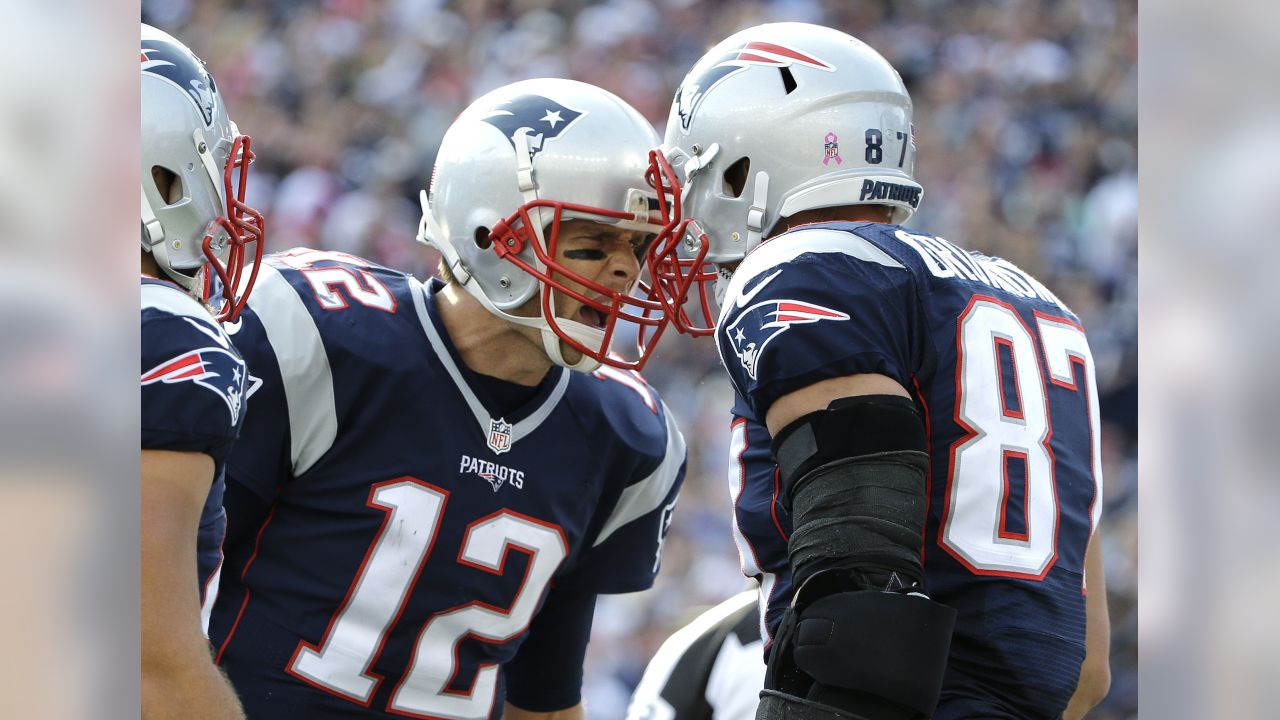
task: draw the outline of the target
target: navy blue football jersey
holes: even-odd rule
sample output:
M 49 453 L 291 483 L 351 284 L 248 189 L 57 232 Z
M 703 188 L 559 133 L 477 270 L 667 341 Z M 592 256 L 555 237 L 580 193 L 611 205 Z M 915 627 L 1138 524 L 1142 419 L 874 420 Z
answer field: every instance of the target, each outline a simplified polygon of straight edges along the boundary
M 651 586 L 684 473 L 685 443 L 659 396 L 638 374 L 607 369 L 586 375 L 555 367 L 538 387 L 505 407 L 461 360 L 435 308 L 439 282 L 427 283 L 342 253 L 296 250 L 267 257 L 234 339 L 263 384 L 228 468 L 228 511 L 258 507 L 230 520 L 226 563 L 209 635 L 251 718 L 386 717 L 497 718 L 517 666 L 550 672 L 558 658 L 514 661 L 546 596 L 632 592 Z
M 220 564 L 226 521 L 222 503 L 224 488 L 223 474 L 226 457 L 240 430 L 244 413 L 247 383 L 245 363 L 220 326 L 205 307 L 173 283 L 145 276 L 141 278 L 141 449 L 206 452 L 216 463 L 213 482 L 202 513 L 198 541 L 198 572 L 202 599 Z
M 1093 360 L 1079 319 L 1039 282 L 1005 260 L 963 251 L 942 238 L 881 223 L 831 223 L 803 227 L 768 241 L 750 253 L 732 277 L 715 337 L 738 396 L 733 429 L 730 484 L 735 504 L 735 530 L 746 574 L 760 578 L 766 605 L 766 631 L 771 637 L 792 594 L 785 547 L 792 522 L 779 501 L 779 483 L 763 421 L 776 399 L 823 379 L 872 372 L 893 378 L 912 394 L 926 421 L 930 456 L 924 562 L 928 593 L 959 612 L 942 699 L 935 718 L 1053 718 L 1063 710 L 1075 688 L 1085 647 L 1084 554 L 1100 514 L 1101 467 Z

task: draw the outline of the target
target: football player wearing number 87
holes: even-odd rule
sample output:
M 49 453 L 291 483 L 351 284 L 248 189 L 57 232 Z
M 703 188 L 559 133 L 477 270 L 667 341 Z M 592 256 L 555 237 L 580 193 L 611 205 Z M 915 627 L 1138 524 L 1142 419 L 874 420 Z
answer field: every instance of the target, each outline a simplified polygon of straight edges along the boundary
M 249 718 L 409 717 L 466 719 L 581 718 L 582 665 L 597 594 L 639 591 L 652 585 L 684 472 L 685 443 L 663 401 L 637 372 L 670 322 L 665 310 L 679 303 L 678 286 L 640 280 L 660 263 L 674 263 L 671 241 L 681 223 L 656 132 L 634 109 L 603 89 L 567 80 L 542 79 L 507 85 L 475 101 L 447 130 L 424 202 L 419 238 L 442 252 L 441 278 L 425 282 L 350 255 L 301 248 L 266 257 L 256 290 L 232 338 L 259 379 L 242 441 L 229 460 L 227 558 L 210 627 L 218 661 L 235 684 Z M 638 326 L 646 343 L 631 361 L 609 351 L 623 322 Z
M 1097 527 L 1101 506 L 1098 400 L 1089 345 L 1078 318 L 1043 285 L 1007 261 L 961 250 L 941 237 L 901 227 L 920 204 L 910 98 L 895 68 L 863 42 L 830 28 L 788 22 L 743 30 L 714 47 L 693 67 L 676 93 L 663 147 L 684 188 L 684 212 L 705 232 L 704 258 L 715 265 L 718 322 L 710 323 L 707 271 L 696 276 L 707 317 L 698 327 L 683 313 L 674 319 L 683 332 L 714 335 L 737 394 L 732 444 L 735 532 L 747 574 L 760 580 L 768 665 L 756 718 L 763 719 L 1077 718 L 1107 690 L 1107 619 Z

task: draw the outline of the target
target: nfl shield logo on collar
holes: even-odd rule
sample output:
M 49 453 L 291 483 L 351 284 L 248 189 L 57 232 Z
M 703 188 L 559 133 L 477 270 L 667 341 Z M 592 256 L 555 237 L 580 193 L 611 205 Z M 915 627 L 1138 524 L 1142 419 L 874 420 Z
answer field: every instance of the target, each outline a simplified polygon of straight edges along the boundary
M 509 450 L 511 446 L 511 435 L 512 425 L 500 418 L 498 419 L 491 419 L 488 437 L 488 447 L 496 454 L 501 454 Z

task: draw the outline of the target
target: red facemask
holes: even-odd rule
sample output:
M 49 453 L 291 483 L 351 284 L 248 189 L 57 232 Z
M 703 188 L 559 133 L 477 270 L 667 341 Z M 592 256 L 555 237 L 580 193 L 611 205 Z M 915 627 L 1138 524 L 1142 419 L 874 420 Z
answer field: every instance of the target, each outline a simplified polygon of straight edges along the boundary
M 660 204 L 671 203 L 670 215 L 676 220 L 667 225 L 652 245 L 650 271 L 652 286 L 644 289 L 659 299 L 678 332 L 695 336 L 705 336 L 714 332 L 715 317 L 711 308 L 710 297 L 714 294 L 715 270 L 705 259 L 709 246 L 708 238 L 692 218 L 683 218 L 681 203 L 681 187 L 664 154 L 655 150 L 650 153 L 649 183 L 657 190 Z M 695 292 L 692 311 L 701 318 L 695 321 L 689 311 L 690 292 Z
M 673 239 L 681 236 L 676 229 L 687 226 L 679 214 L 679 186 L 661 153 L 651 152 L 647 180 L 657 191 L 657 208 L 651 207 L 648 218 L 640 219 L 633 213 L 572 203 L 547 200 L 530 201 L 492 228 L 488 238 L 495 253 L 541 281 L 541 306 L 544 319 L 555 334 L 569 346 L 602 364 L 622 369 L 639 370 L 645 365 L 665 330 L 675 316 L 671 309 L 683 314 L 684 297 L 690 283 L 673 263 L 675 248 Z M 636 284 L 641 292 L 635 296 L 613 289 L 575 273 L 555 261 L 561 226 L 566 213 L 572 213 L 573 218 L 606 222 L 622 220 L 647 222 L 654 229 L 656 237 L 640 257 L 642 275 L 648 274 L 649 282 L 640 277 Z M 564 328 L 552 309 L 553 290 L 593 309 L 603 317 L 603 337 L 597 347 L 589 347 Z M 620 320 L 637 326 L 637 359 L 630 361 L 608 351 Z M 545 208 L 552 213 L 544 234 L 546 246 L 541 244 L 532 230 L 536 223 L 530 212 L 537 208 Z M 527 262 L 519 255 L 527 244 L 531 246 L 543 270 Z M 583 289 L 567 287 L 567 281 Z
M 203 252 L 208 262 L 205 278 L 204 298 L 208 302 L 212 276 L 216 275 L 221 285 L 222 299 L 214 314 L 220 322 L 232 322 L 240 315 L 255 282 L 265 245 L 265 222 L 262 214 L 244 202 L 249 166 L 254 156 L 249 135 L 237 135 L 234 140 L 223 174 L 226 213 L 213 222 L 227 233 L 229 247 L 223 260 L 219 260 L 212 249 L 213 233 L 207 234 L 203 241 Z M 248 265 L 252 266 L 248 279 L 242 283 L 243 273 Z

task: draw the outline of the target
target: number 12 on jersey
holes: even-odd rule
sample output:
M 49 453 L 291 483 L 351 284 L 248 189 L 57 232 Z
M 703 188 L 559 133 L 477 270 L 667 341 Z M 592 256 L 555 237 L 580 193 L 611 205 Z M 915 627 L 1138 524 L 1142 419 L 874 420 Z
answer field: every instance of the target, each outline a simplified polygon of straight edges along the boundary
M 569 553 L 562 528 L 505 509 L 469 524 L 456 562 L 484 572 L 501 576 L 509 551 L 521 551 L 531 556 L 523 583 L 506 609 L 475 601 L 435 613 L 420 628 L 409 664 L 391 694 L 388 711 L 409 716 L 438 718 L 487 716 L 495 700 L 498 667 L 481 664 L 470 691 L 463 693 L 448 688 L 457 673 L 457 645 L 469 636 L 484 642 L 505 642 L 525 631 L 556 569 Z M 300 641 L 287 672 L 314 686 L 367 707 L 383 678 L 371 670 L 393 627 L 398 622 L 433 547 L 450 493 L 410 476 L 373 485 L 367 504 L 388 514 L 344 600 L 318 645 Z
M 1102 482 L 1098 404 L 1094 363 L 1083 329 L 1071 320 L 1035 312 L 1035 333 L 1011 306 L 992 297 L 975 296 L 959 319 L 957 333 L 956 421 L 968 434 L 952 447 L 940 543 L 974 574 L 1042 580 L 1056 562 L 1059 513 L 1048 388 L 1039 357 L 1042 352 L 1050 384 L 1085 394 L 1090 436 L 1090 467 L 1095 489 L 1091 512 L 1091 530 L 1099 520 Z M 1023 510 L 1022 522 L 1009 527 L 1010 504 Z M 1014 396 L 1008 399 L 1003 378 L 1012 375 Z M 1077 382 L 1077 365 L 1085 386 Z M 1022 502 L 1012 502 L 1016 491 Z

